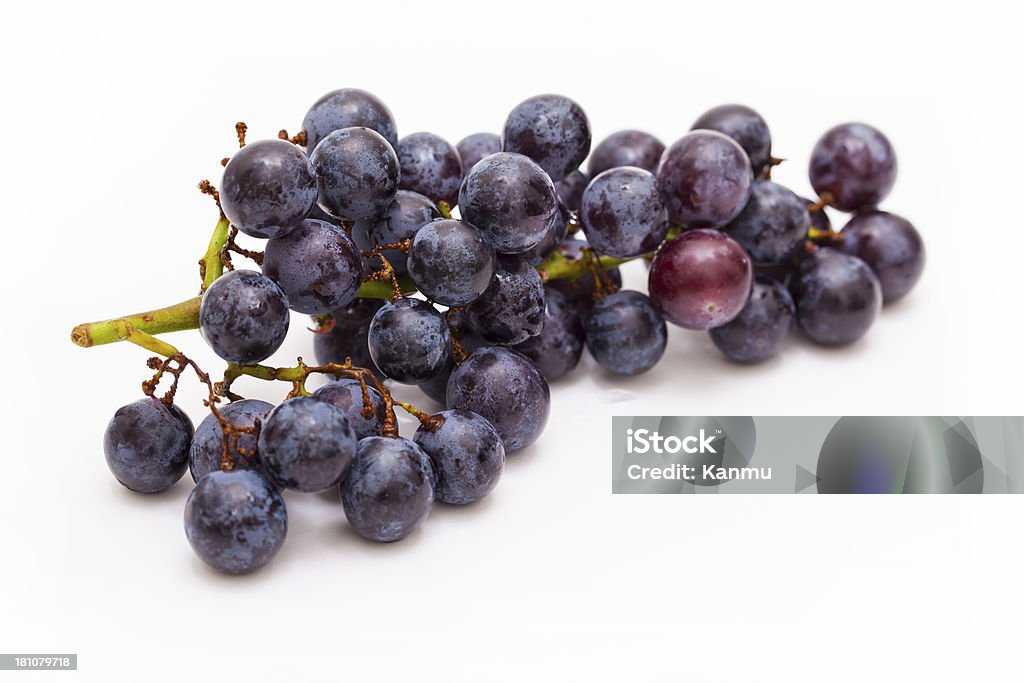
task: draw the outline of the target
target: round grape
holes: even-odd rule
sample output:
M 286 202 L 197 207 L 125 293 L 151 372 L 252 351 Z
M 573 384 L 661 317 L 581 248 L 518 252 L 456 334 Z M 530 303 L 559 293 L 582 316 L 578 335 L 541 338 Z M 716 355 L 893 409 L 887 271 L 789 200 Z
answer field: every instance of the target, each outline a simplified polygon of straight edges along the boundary
M 842 230 L 839 250 L 864 260 L 880 280 L 884 304 L 896 301 L 910 291 L 920 278 L 925 264 L 924 244 L 916 228 L 907 220 L 894 214 L 875 210 L 870 210 L 856 213 Z
M 457 149 L 444 139 L 432 133 L 421 132 L 408 135 L 400 140 L 396 149 L 401 169 L 400 188 L 417 192 L 437 201 L 444 201 L 453 206 L 457 201 L 459 189 L 463 178 L 462 162 Z
M 735 104 L 728 104 L 716 107 L 706 112 L 697 119 L 691 128 L 717 131 L 735 140 L 747 153 L 754 173 L 760 174 L 771 165 L 771 135 L 766 122 L 756 111 L 743 105 Z
M 407 536 L 428 516 L 434 501 L 429 458 L 415 442 L 406 439 L 371 436 L 359 441 L 357 454 L 341 487 L 341 496 L 346 516 L 353 529 L 360 535 L 368 539 L 381 542 L 397 541 Z
M 265 471 L 281 487 L 305 492 L 318 492 L 339 485 L 355 455 L 358 441 L 350 422 L 344 412 L 331 403 L 309 396 L 299 396 L 286 401 L 273 410 L 262 425 L 259 436 L 259 452 Z
M 505 452 L 501 438 L 490 422 L 476 413 L 460 410 L 450 410 L 436 414 L 432 423 L 419 426 L 413 439 L 429 457 L 437 477 L 437 485 L 434 492 L 435 499 L 444 503 L 460 505 L 471 503 L 483 498 L 496 486 L 504 470 Z
M 203 420 L 196 431 L 189 450 L 188 465 L 193 481 L 198 481 L 205 475 L 214 471 L 220 471 L 224 455 L 224 434 L 221 424 L 211 412 Z M 253 428 L 257 421 L 263 422 L 274 406 L 262 400 L 250 399 L 243 399 L 219 407 L 218 411 L 221 417 L 234 427 L 245 428 Z M 231 466 L 235 470 L 250 469 L 262 472 L 263 468 L 259 457 L 257 434 L 253 432 L 238 432 L 231 435 L 228 444 L 228 454 Z
M 503 139 L 503 150 L 524 155 L 536 161 L 553 180 L 561 180 L 578 168 L 588 154 L 591 144 L 591 133 L 588 120 L 581 107 L 569 98 L 557 95 L 540 95 L 525 100 L 514 108 L 506 120 Z
M 495 254 L 493 249 L 472 226 L 456 219 L 439 219 L 423 226 L 416 234 L 409 251 L 407 265 L 409 273 L 417 287 L 427 298 L 445 306 L 460 307 L 470 304 L 481 296 L 493 279 L 495 267 Z
M 467 410 L 478 414 L 490 421 L 502 439 L 507 454 L 516 452 L 532 444 L 541 434 L 547 422 L 550 410 L 550 392 L 548 384 L 540 370 L 527 358 L 516 351 L 503 347 L 482 347 L 473 352 L 450 375 L 447 390 L 447 406 L 451 409 Z
M 442 369 L 450 357 L 450 333 L 445 319 L 429 304 L 419 299 L 403 298 L 393 302 L 387 303 L 378 310 L 371 322 L 368 334 L 368 343 L 371 356 L 376 364 L 385 375 L 401 383 L 414 384 L 427 380 Z
M 669 322 L 690 329 L 708 329 L 724 325 L 738 315 L 748 299 L 753 279 L 753 270 L 750 258 L 740 245 L 724 234 L 714 230 L 703 229 L 688 231 L 663 245 L 655 256 L 650 268 L 648 287 L 651 301 L 657 311 Z
M 646 132 L 635 130 L 623 130 L 612 134 L 595 147 L 588 162 L 588 174 L 592 178 L 609 169 L 626 166 L 641 168 L 652 173 L 656 171 L 665 148 L 664 144 L 656 137 Z
M 776 355 L 789 335 L 794 324 L 795 308 L 792 298 L 786 288 L 780 282 L 760 277 L 755 282 L 749 300 L 737 317 L 727 324 L 709 331 L 710 337 L 717 348 L 729 359 L 741 363 L 756 363 Z
M 281 286 L 293 311 L 309 314 L 325 314 L 345 306 L 353 301 L 362 283 L 363 271 L 361 254 L 351 238 L 338 226 L 320 220 L 306 220 L 301 225 L 284 236 L 271 239 L 267 242 L 262 266 L 263 272 Z
M 669 228 L 667 209 L 658 191 L 656 177 L 648 171 L 634 167 L 618 167 L 604 172 L 593 179 L 583 194 L 580 215 L 589 244 L 600 253 L 622 258 L 634 257 L 652 251 L 664 240 Z
M 501 151 L 501 138 L 497 134 L 489 133 L 477 133 L 468 136 L 457 143 L 456 148 L 462 161 L 463 176 L 467 175 L 474 165 L 485 157 Z
M 488 156 L 476 164 L 465 178 L 460 191 L 459 204 L 463 218 L 479 230 L 499 253 L 522 253 L 536 246 L 545 236 L 558 218 L 559 209 L 557 195 L 551 179 L 534 161 L 522 155 L 503 152 Z
M 667 344 L 667 326 L 661 315 L 655 310 L 647 296 L 637 291 L 623 290 L 606 296 L 595 302 L 592 312 L 586 323 L 585 333 L 586 345 L 600 366 L 613 373 L 632 376 L 644 373 L 653 367 L 662 358 Z
M 576 367 L 581 357 L 584 344 L 584 327 L 577 308 L 570 303 L 561 292 L 549 286 L 545 286 L 545 295 L 546 303 L 543 327 L 540 333 L 515 346 L 515 350 L 526 356 L 536 364 L 549 383 L 554 381 L 567 374 Z
M 219 192 L 221 208 L 225 215 L 238 230 L 253 237 L 268 238 L 284 235 L 303 221 L 310 212 L 317 199 L 317 187 L 312 166 L 303 152 L 291 142 L 275 139 L 253 142 L 238 150 L 225 167 Z
M 106 427 L 103 444 L 108 467 L 120 483 L 132 491 L 144 493 L 152 493 L 165 490 L 181 479 L 186 469 L 189 447 L 193 434 L 193 424 L 186 414 L 175 405 L 166 405 L 156 397 L 146 397 L 118 409 Z
M 797 311 L 797 321 L 807 337 L 818 344 L 836 346 L 851 343 L 864 335 L 876 319 L 882 304 L 881 284 L 865 262 L 860 259 L 831 248 L 820 248 L 802 262 L 791 287 Z
M 481 297 L 468 307 L 471 324 L 484 340 L 497 344 L 516 344 L 540 333 L 544 321 L 545 301 L 543 284 L 539 273 L 524 259 L 512 256 L 499 256 L 496 261 L 494 279 Z
M 333 325 L 328 331 L 315 333 L 313 337 L 315 357 L 320 365 L 331 363 L 344 364 L 347 358 L 351 358 L 353 365 L 373 370 L 376 374 L 380 374 L 370 357 L 367 339 L 370 322 L 378 309 L 383 306 L 384 301 L 379 299 L 357 298 L 347 306 L 332 312 Z
M 343 412 L 348 419 L 357 440 L 374 435 L 380 435 L 383 424 L 385 411 L 383 397 L 377 389 L 367 383 L 366 390 L 370 403 L 370 414 L 367 418 L 362 386 L 359 381 L 353 378 L 343 378 L 329 383 L 312 393 L 313 397 L 331 404 Z
M 242 574 L 256 570 L 270 562 L 283 545 L 287 532 L 287 514 L 284 501 L 279 492 L 262 475 L 250 470 L 215 471 L 201 478 L 186 500 L 184 516 L 185 534 L 195 553 L 205 562 L 218 571 L 231 574 Z
M 667 206 L 673 224 L 693 228 L 717 228 L 726 224 L 738 215 L 747 201 L 753 177 L 750 162 L 745 151 L 734 140 L 718 132 L 701 130 L 689 133 L 666 150 L 657 171 L 658 188 Z
M 381 217 L 371 220 L 357 222 L 353 229 L 353 237 L 360 248 L 366 250 L 378 245 L 391 244 L 414 238 L 421 227 L 442 216 L 433 201 L 421 194 L 405 190 L 399 190 L 394 200 Z M 399 249 L 383 250 L 385 257 L 399 275 L 407 273 L 407 254 Z M 369 258 L 369 270 L 380 269 L 379 259 Z
M 777 263 L 790 259 L 798 253 L 806 241 L 812 222 L 805 201 L 785 187 L 767 180 L 758 180 L 753 183 L 747 203 L 741 213 L 722 229 L 746 250 L 754 261 L 760 263 Z
M 308 111 L 303 122 L 303 128 L 307 136 L 307 150 L 311 153 L 321 140 L 336 130 L 354 127 L 364 127 L 374 130 L 386 139 L 392 147 L 397 147 L 398 142 L 397 129 L 392 113 L 384 103 L 372 94 L 359 89 L 347 88 L 330 92 L 321 97 Z
M 897 162 L 894 150 L 889 140 L 877 129 L 863 123 L 847 123 L 836 126 L 824 134 L 813 149 L 809 170 L 811 184 L 818 195 L 831 194 L 831 206 L 843 211 L 852 211 L 875 206 L 888 195 L 894 185 L 897 173 Z
M 258 272 L 245 270 L 234 270 L 215 280 L 207 289 L 202 299 L 199 319 L 201 335 L 221 359 L 238 364 L 253 364 L 268 358 L 280 347 L 286 337 L 289 325 L 288 301 L 283 291 L 272 279 Z
M 399 187 L 400 171 L 398 156 L 390 144 L 376 132 L 368 128 L 345 128 L 331 133 L 318 144 L 310 159 L 316 176 L 320 207 L 339 219 L 352 220 L 365 219 L 381 215 L 393 201 Z

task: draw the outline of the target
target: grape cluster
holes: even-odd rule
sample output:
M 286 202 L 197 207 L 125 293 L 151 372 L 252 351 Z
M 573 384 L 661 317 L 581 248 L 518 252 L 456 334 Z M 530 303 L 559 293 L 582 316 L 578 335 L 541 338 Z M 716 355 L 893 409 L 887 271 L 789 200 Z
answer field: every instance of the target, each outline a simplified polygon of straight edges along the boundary
M 591 149 L 591 125 L 581 106 L 567 97 L 546 94 L 525 100 L 510 112 L 501 133 L 472 134 L 454 145 L 431 132 L 399 137 L 391 110 L 369 92 L 347 88 L 326 94 L 305 115 L 302 136 L 245 143 L 225 165 L 218 200 L 226 222 L 248 237 L 267 240 L 256 270 L 233 269 L 206 284 L 196 324 L 213 351 L 229 364 L 224 383 L 209 385 L 211 413 L 196 430 L 169 394 L 158 399 L 152 389 L 168 365 L 162 363 L 144 398 L 119 409 L 106 430 L 104 447 L 110 468 L 121 483 L 139 493 L 165 490 L 189 470 L 196 483 L 185 509 L 185 534 L 198 556 L 223 573 L 247 573 L 271 561 L 284 541 L 288 524 L 284 492 L 338 491 L 343 512 L 356 533 L 379 542 L 398 541 L 422 524 L 435 502 L 463 506 L 486 496 L 501 479 L 506 456 L 534 444 L 547 424 L 551 402 L 550 383 L 573 371 L 586 347 L 601 369 L 627 377 L 650 371 L 668 345 L 668 324 L 709 333 L 714 345 L 730 360 L 752 364 L 777 354 L 796 327 L 812 342 L 831 346 L 852 343 L 868 331 L 883 305 L 904 296 L 918 281 L 925 261 L 922 239 L 910 221 L 877 208 L 894 184 L 897 165 L 892 145 L 880 131 L 859 122 L 837 126 L 820 138 L 811 155 L 810 182 L 820 199 L 808 200 L 770 179 L 775 164 L 768 125 L 756 111 L 741 105 L 718 106 L 699 117 L 690 131 L 667 147 L 651 134 L 633 129 L 614 133 Z M 290 310 L 314 316 L 319 326 L 313 345 L 320 366 L 277 369 L 257 365 L 279 349 L 289 329 Z M 411 439 L 399 436 L 388 381 L 416 386 L 446 408 L 434 415 L 401 403 L 421 424 Z M 230 381 L 245 375 L 293 381 L 293 392 L 277 406 L 233 394 Z M 622 289 L 618 264 L 641 257 L 650 265 L 647 293 Z M 854 214 L 843 230 L 834 232 L 825 207 Z M 312 371 L 335 378 L 310 395 L 303 384 Z M 178 355 L 174 383 L 188 359 Z

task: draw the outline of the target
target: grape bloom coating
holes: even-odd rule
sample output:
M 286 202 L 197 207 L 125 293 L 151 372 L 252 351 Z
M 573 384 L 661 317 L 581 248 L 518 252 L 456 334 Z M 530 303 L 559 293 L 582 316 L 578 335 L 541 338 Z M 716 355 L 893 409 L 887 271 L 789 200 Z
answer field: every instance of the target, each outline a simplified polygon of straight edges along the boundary
M 782 354 L 794 333 L 825 348 L 855 343 L 869 331 L 885 305 L 903 298 L 921 282 L 925 261 L 923 236 L 910 221 L 882 207 L 898 176 L 895 151 L 885 134 L 863 123 L 843 123 L 828 130 L 812 149 L 807 176 L 818 197 L 803 198 L 771 177 L 778 164 L 768 123 L 757 111 L 737 103 L 707 110 L 667 148 L 656 135 L 636 129 L 618 130 L 592 147 L 590 120 L 579 103 L 562 95 L 539 95 L 520 102 L 503 118 L 453 144 L 431 131 L 399 136 L 395 118 L 383 102 L 363 89 L 343 88 L 326 93 L 307 110 L 298 135 L 246 142 L 246 124 L 235 126 L 240 148 L 226 162 L 218 190 L 208 179 L 198 185 L 222 210 L 200 263 L 199 294 L 162 309 L 75 326 L 71 340 L 84 347 L 129 340 L 151 352 L 142 396 L 116 410 L 104 433 L 103 450 L 110 471 L 123 486 L 141 494 L 168 490 L 189 470 L 195 485 L 184 504 L 184 534 L 198 558 L 228 575 L 254 571 L 270 562 L 285 542 L 289 521 L 282 490 L 289 496 L 330 491 L 352 534 L 377 542 L 392 543 L 414 534 L 436 505 L 474 505 L 501 484 L 507 458 L 530 448 L 543 460 L 566 456 L 541 439 L 552 411 L 552 387 L 585 366 L 604 375 L 601 385 L 657 370 L 671 343 L 668 325 L 705 332 L 710 343 L 692 347 L 747 366 Z M 160 334 L 195 329 L 227 367 L 209 373 Z M 269 362 L 284 347 L 293 313 L 312 316 L 306 341 L 319 366 L 295 353 L 295 365 Z M 197 430 L 178 402 L 186 376 L 199 379 L 208 411 Z M 241 396 L 261 382 L 288 389 L 275 404 Z M 646 292 L 623 288 L 623 279 L 643 273 L 641 258 L 649 267 Z M 395 411 L 403 410 L 420 423 L 413 431 Z M 422 395 L 437 412 L 416 407 Z M 679 391 L 692 390 L 680 375 Z

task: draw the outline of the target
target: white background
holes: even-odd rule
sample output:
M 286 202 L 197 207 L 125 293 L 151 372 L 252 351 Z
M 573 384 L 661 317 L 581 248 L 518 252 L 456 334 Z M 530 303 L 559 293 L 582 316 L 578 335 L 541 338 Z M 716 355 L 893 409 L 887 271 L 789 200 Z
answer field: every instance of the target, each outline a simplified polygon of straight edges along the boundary
M 3 491 L 0 495 L 0 652 L 79 652 L 78 673 L 6 674 L 14 680 L 516 680 L 1018 680 L 1023 497 L 611 496 L 608 438 L 612 414 L 1020 414 L 1024 411 L 1021 306 L 1021 49 L 1016 22 L 986 1 L 948 9 L 905 3 L 619 3 L 299 3 L 219 9 L 193 3 L 26 3 L 6 9 L 0 33 L 2 88 L 2 356 Z M 123 344 L 82 351 L 67 340 L 73 324 L 170 303 L 197 292 L 196 266 L 216 217 L 212 202 L 193 189 L 234 147 L 234 121 L 248 121 L 251 139 L 297 130 L 307 107 L 324 91 L 363 86 L 389 102 L 402 134 L 429 129 L 454 141 L 477 130 L 499 131 L 509 108 L 541 91 L 569 94 L 585 106 L 597 140 L 622 127 L 646 128 L 671 143 L 708 107 L 737 100 L 758 108 L 772 126 L 776 154 L 788 159 L 775 178 L 806 194 L 806 161 L 816 137 L 838 121 L 861 120 L 878 125 L 896 144 L 901 176 L 885 207 L 912 219 L 926 239 L 929 262 L 919 289 L 884 314 L 867 338 L 847 349 L 829 352 L 796 341 L 780 358 L 751 369 L 723 362 L 702 334 L 673 330 L 665 360 L 650 374 L 630 381 L 603 375 L 588 358 L 573 377 L 554 386 L 552 420 L 537 445 L 510 459 L 504 481 L 489 499 L 468 509 L 438 509 L 412 537 L 391 546 L 364 542 L 349 531 L 333 496 L 288 496 L 289 539 L 275 563 L 251 577 L 225 578 L 207 569 L 189 550 L 180 523 L 189 477 L 162 496 L 134 496 L 112 480 L 102 459 L 101 432 L 115 408 L 138 397 L 147 352 Z M 303 317 L 295 316 L 292 337 L 272 361 L 283 365 L 312 352 Z M 168 337 L 210 370 L 218 364 L 195 332 Z M 286 387 L 240 383 L 247 395 L 279 401 Z M 197 424 L 202 415 L 198 388 L 190 383 L 181 397 Z M 627 286 L 643 287 L 643 268 L 627 268 Z

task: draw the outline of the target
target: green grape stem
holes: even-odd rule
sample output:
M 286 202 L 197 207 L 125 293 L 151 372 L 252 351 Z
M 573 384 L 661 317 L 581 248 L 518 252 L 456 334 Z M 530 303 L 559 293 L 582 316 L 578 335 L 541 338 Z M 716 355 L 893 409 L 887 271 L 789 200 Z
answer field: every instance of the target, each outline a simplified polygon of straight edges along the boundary
M 79 324 L 71 331 L 72 342 L 81 347 L 90 347 L 125 341 L 131 341 L 162 355 L 172 347 L 164 348 L 152 335 L 185 330 L 198 329 L 201 296 L 195 296 L 170 306 L 106 320 Z M 206 251 L 199 264 L 203 291 L 224 273 L 225 267 L 221 254 L 229 238 L 230 225 L 226 217 L 221 214 L 215 226 Z M 569 259 L 557 251 L 536 267 L 544 282 L 559 279 L 577 279 L 590 273 L 591 264 L 589 258 Z M 392 299 L 395 293 L 392 282 L 367 280 L 363 282 L 357 294 L 361 298 Z M 636 259 L 601 256 L 596 259 L 601 268 L 609 269 Z M 396 281 L 404 294 L 416 292 L 415 286 L 407 276 Z

